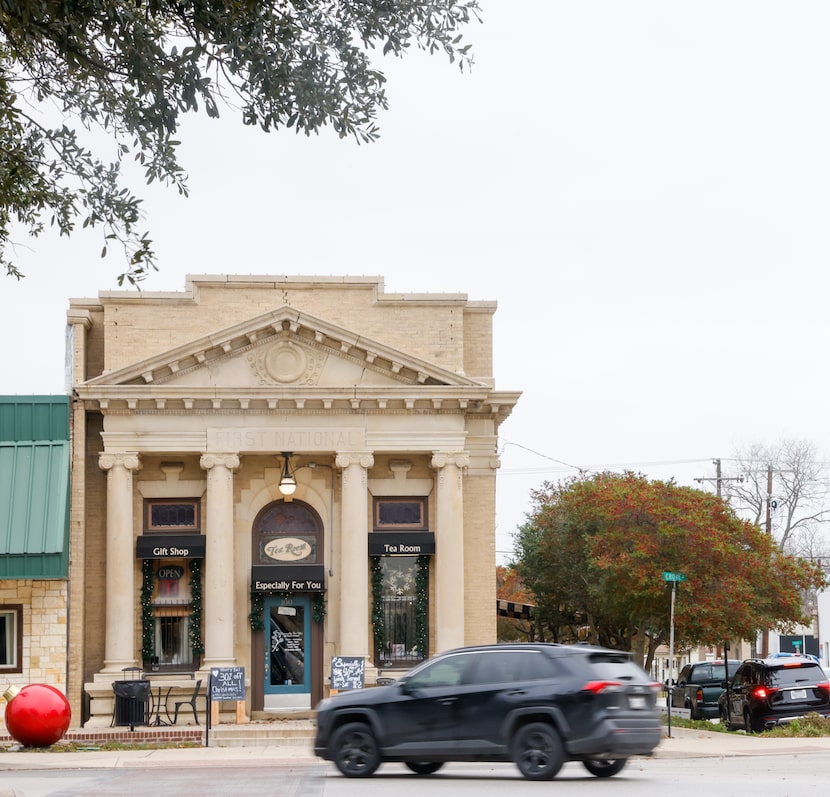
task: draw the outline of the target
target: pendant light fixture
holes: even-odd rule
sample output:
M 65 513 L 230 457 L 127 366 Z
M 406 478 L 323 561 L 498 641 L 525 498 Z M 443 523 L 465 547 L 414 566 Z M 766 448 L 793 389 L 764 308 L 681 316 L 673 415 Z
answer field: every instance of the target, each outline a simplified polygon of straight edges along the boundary
M 294 494 L 297 485 L 294 474 L 290 467 L 290 458 L 293 452 L 282 452 L 282 456 L 284 460 L 283 468 L 279 484 L 279 489 L 283 496 L 290 496 Z

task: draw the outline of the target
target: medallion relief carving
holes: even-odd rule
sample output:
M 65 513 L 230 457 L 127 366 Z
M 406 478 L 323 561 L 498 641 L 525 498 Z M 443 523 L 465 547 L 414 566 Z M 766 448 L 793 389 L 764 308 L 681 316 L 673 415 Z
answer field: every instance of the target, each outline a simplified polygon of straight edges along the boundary
M 248 354 L 248 360 L 259 382 L 264 385 L 279 384 L 297 384 L 316 385 L 325 360 L 324 355 L 286 340 L 281 341 L 264 346 L 257 350 Z

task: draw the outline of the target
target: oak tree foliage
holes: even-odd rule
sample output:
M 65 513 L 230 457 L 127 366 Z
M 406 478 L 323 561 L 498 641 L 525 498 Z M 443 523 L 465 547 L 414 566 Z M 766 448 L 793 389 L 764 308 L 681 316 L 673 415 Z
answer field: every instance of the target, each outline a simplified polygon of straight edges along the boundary
M 177 159 L 177 132 L 182 114 L 202 111 L 215 118 L 223 107 L 239 114 L 243 123 L 267 131 L 285 128 L 310 135 L 329 125 L 338 135 L 369 143 L 378 137 L 377 117 L 387 104 L 384 74 L 375 66 L 376 54 L 401 56 L 413 48 L 443 54 L 463 68 L 471 63 L 469 48 L 459 32 L 480 14 L 477 0 L 0 0 L 0 265 L 9 276 L 23 277 L 9 253 L 13 228 L 35 237 L 49 224 L 66 236 L 79 224 L 101 228 L 106 240 L 121 243 L 127 256 L 127 270 L 118 280 L 136 284 L 155 266 L 151 240 L 141 231 L 140 199 L 124 184 L 122 169 L 126 159 L 138 160 L 148 184 L 157 181 L 187 194 L 186 177 Z M 104 132 L 113 151 L 105 155 L 92 149 L 87 131 Z
M 713 645 L 728 639 L 753 638 L 761 629 L 787 626 L 804 620 L 801 595 L 825 583 L 818 565 L 785 554 L 759 526 L 739 518 L 726 502 L 714 495 L 669 481 L 652 481 L 628 471 L 622 474 L 603 473 L 555 484 L 547 483 L 532 494 L 533 508 L 516 539 L 514 566 L 535 599 L 536 613 L 555 637 L 557 630 L 579 627 L 588 641 L 619 649 L 640 651 L 645 666 L 649 666 L 657 647 L 670 641 L 670 589 L 661 576 L 666 570 L 687 576 L 678 587 L 675 615 L 675 636 L 678 646 Z

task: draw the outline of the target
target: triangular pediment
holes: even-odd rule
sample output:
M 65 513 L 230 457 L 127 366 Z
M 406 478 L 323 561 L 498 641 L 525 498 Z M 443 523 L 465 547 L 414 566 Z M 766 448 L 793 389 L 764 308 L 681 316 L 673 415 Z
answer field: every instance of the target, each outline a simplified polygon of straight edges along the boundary
M 177 389 L 188 388 L 318 388 L 439 386 L 460 388 L 483 387 L 481 383 L 285 305 L 280 308 L 134 364 L 102 375 L 84 383 L 89 388 L 136 386 Z

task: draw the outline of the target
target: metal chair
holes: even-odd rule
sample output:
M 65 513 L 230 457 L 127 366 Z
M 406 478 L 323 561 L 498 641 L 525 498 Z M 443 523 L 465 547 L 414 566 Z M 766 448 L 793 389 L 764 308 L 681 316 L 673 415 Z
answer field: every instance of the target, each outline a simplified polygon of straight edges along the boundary
M 192 709 L 195 721 L 198 726 L 200 724 L 198 718 L 196 707 L 196 701 L 197 701 L 202 680 L 200 678 L 196 683 L 192 696 L 189 700 L 177 701 L 174 704 L 175 709 L 174 714 L 173 725 L 177 724 L 179 714 L 181 707 L 189 705 Z

